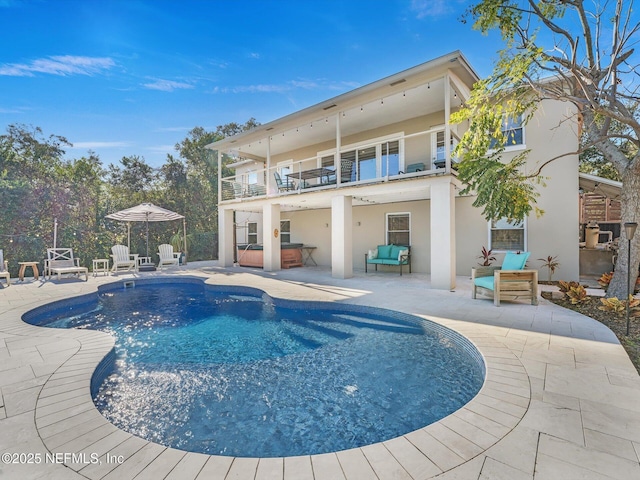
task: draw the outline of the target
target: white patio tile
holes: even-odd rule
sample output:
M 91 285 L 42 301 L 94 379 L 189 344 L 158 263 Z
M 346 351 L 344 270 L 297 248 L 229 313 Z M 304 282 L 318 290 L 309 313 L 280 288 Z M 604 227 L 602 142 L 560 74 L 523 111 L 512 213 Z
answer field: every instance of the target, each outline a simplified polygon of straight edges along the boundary
M 533 399 L 527 413 L 520 424 L 522 426 L 555 436 L 579 444 L 584 444 L 584 439 L 582 419 L 580 412 L 544 403 Z
M 608 453 L 612 455 L 621 457 L 634 462 L 638 462 L 638 457 L 636 454 L 633 442 L 610 435 L 585 428 L 585 446 L 591 450 Z
M 313 473 L 310 456 L 297 456 L 293 457 L 288 457 L 284 458 L 284 480 L 313 480 Z
M 227 477 L 227 475 L 230 471 L 233 464 L 238 460 L 230 457 L 211 456 L 200 471 L 196 478 L 199 480 L 223 480 L 232 477 Z M 235 472 L 236 478 L 242 478 L 237 476 L 237 472 L 242 471 L 242 466 L 236 467 Z M 251 462 L 255 460 L 256 464 L 260 460 L 256 459 L 249 459 L 250 461 L 248 465 L 251 466 Z M 255 469 L 248 468 L 248 475 L 250 475 L 252 471 L 255 473 Z M 175 480 L 181 479 L 183 477 L 174 476 Z M 243 462 L 243 466 L 247 466 L 247 462 Z
M 447 471 L 465 462 L 464 459 L 428 433 L 424 428 L 405 435 L 405 438 L 409 441 L 425 455 L 432 462 L 442 471 Z
M 222 467 L 218 468 L 218 471 L 224 470 L 224 476 L 228 470 L 231 463 L 232 459 L 227 457 L 211 457 L 208 455 L 197 453 L 188 452 L 167 476 L 164 480 L 190 480 L 195 479 L 208 461 L 215 463 L 214 459 L 219 458 L 225 459 L 229 462 L 224 469 Z M 214 478 L 211 474 L 208 478 Z
M 148 443 L 146 445 L 127 458 L 113 470 L 102 479 L 105 480 L 120 480 L 124 478 L 131 478 L 138 477 L 141 472 L 152 464 L 167 448 L 158 444 Z M 170 460 L 170 458 L 165 458 L 165 461 Z
M 345 480 L 340 463 L 335 453 L 329 453 L 325 454 L 313 455 L 311 457 L 313 471 L 315 480 Z
M 284 462 L 284 458 L 260 458 L 255 476 L 255 480 L 283 480 L 285 468 Z M 306 473 L 308 479 L 308 473 Z
M 480 475 L 478 480 L 533 480 L 534 477 L 532 473 L 527 473 L 495 460 L 489 457 L 485 461 Z
M 443 472 L 440 468 L 404 437 L 399 437 L 380 444 L 372 445 L 370 450 L 363 449 L 365 456 L 367 456 L 379 477 L 384 478 L 403 478 L 405 471 L 413 479 L 429 478 Z M 385 459 L 386 455 L 382 449 L 384 446 L 398 463 L 402 470 L 394 467 L 392 471 L 393 475 L 382 474 L 385 468 L 389 468 L 394 462 L 390 459 Z M 371 460 L 373 448 L 379 446 L 378 455 L 374 456 L 378 459 L 378 466 Z
M 589 448 L 546 435 L 541 435 L 539 445 L 539 454 L 543 454 L 547 456 L 552 457 L 602 475 L 606 475 L 621 479 L 627 479 L 640 478 L 640 466 L 637 461 L 629 461 L 618 456 L 615 456 L 605 452 L 593 450 Z
M 150 443 L 137 437 L 131 436 L 123 442 L 120 443 L 104 455 L 99 457 L 99 463 L 86 466 L 80 470 L 81 474 L 93 480 L 101 479 L 120 466 L 135 454 Z M 159 451 L 153 458 L 160 453 Z M 164 448 L 157 445 L 156 447 Z M 152 449 L 151 453 L 155 453 Z
M 258 458 L 235 458 L 224 480 L 254 480 L 259 460 Z M 202 479 L 211 478 L 204 475 L 207 464 L 201 473 Z
M 377 476 L 363 453 L 360 449 L 351 449 L 349 450 L 341 451 L 336 453 L 346 479 L 347 480 L 378 480 Z

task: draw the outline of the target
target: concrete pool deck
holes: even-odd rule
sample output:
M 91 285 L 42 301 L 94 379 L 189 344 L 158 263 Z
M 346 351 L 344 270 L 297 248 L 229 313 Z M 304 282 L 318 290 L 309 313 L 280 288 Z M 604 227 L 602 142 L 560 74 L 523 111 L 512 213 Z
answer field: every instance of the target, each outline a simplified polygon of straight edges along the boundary
M 99 285 L 124 279 L 163 275 L 151 273 L 90 277 L 88 282 L 73 279 L 45 282 L 28 279 L 0 289 L 0 478 L 15 479 L 133 479 L 346 479 L 511 479 L 640 479 L 640 377 L 613 333 L 600 323 L 542 300 L 538 307 L 522 302 L 505 302 L 498 308 L 488 299 L 471 300 L 469 278 L 459 277 L 456 292 L 429 290 L 429 275 L 356 272 L 354 278 L 341 280 L 331 278 L 330 271 L 320 268 L 301 268 L 272 273 L 250 268 L 218 268 L 215 262 L 200 262 L 168 271 L 163 274 L 202 276 L 207 283 L 252 286 L 280 298 L 333 301 L 390 308 L 427 318 L 462 333 L 478 347 L 487 365 L 487 378 L 481 392 L 462 409 L 436 423 L 406 435 L 378 444 L 329 454 L 281 458 L 235 458 L 189 453 L 152 443 L 117 429 L 99 414 L 91 400 L 88 383 L 97 364 L 112 347 L 113 339 L 104 333 L 86 330 L 58 330 L 31 326 L 21 321 L 23 312 L 52 301 L 95 291 Z

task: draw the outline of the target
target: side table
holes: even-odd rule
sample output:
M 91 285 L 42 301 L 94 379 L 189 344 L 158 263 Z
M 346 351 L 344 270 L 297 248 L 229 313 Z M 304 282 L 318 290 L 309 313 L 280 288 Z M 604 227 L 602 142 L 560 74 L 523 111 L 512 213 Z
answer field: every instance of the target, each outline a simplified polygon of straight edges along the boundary
M 98 259 L 93 259 L 93 267 L 92 269 L 94 278 L 98 273 L 102 272 L 108 275 L 109 273 L 109 259 L 100 258 Z
M 24 281 L 24 277 L 25 271 L 27 267 L 31 267 L 33 272 L 34 279 L 37 280 L 39 279 L 39 270 L 38 268 L 39 262 L 19 262 L 20 267 L 19 270 L 19 281 Z

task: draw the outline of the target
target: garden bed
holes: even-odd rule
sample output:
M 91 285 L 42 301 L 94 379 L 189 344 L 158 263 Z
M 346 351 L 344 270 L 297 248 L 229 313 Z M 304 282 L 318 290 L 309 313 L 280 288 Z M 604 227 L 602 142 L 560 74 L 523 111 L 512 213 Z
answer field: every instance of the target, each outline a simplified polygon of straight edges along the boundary
M 624 315 L 620 316 L 614 313 L 599 310 L 598 306 L 601 306 L 600 297 L 593 296 L 589 296 L 582 302 L 575 305 L 565 298 L 562 299 L 552 298 L 551 292 L 543 292 L 542 297 L 558 305 L 590 317 L 605 325 L 613 331 L 627 352 L 632 362 L 640 374 L 640 318 L 631 318 L 630 325 L 630 334 L 626 337 L 626 319 Z

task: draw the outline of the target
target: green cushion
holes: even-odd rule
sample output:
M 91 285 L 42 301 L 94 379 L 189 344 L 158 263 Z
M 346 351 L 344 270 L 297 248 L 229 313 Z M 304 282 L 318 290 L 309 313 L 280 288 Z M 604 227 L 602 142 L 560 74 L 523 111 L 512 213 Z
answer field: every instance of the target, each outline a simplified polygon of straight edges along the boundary
M 387 259 L 391 258 L 391 252 L 393 245 L 380 245 L 377 247 L 378 251 L 378 258 L 381 259 Z
M 494 277 L 492 276 L 488 276 L 484 277 L 479 277 L 474 279 L 474 284 L 477 286 L 485 288 L 493 291 L 494 289 Z
M 380 262 L 385 265 L 399 265 L 399 263 L 397 259 L 384 259 Z
M 523 252 L 518 254 L 511 252 L 507 252 L 503 261 L 501 269 L 504 270 L 521 270 L 523 269 L 530 254 L 530 252 Z
M 400 251 L 405 249 L 404 247 L 396 245 L 392 245 L 392 248 L 389 257 L 392 260 L 396 260 L 397 262 L 399 255 Z
M 372 264 L 383 264 L 384 260 L 385 259 L 381 259 L 376 258 L 372 259 L 367 259 L 367 263 Z

